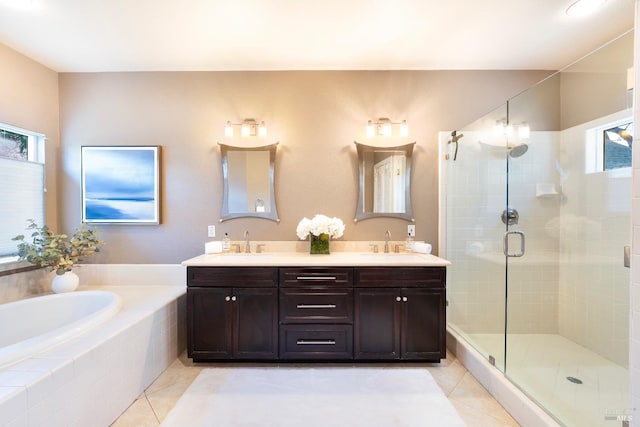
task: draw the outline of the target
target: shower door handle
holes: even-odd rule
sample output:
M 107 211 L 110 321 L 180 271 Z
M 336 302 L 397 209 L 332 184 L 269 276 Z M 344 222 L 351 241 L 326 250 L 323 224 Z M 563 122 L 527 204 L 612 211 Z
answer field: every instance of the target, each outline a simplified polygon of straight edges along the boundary
M 631 246 L 627 245 L 625 246 L 624 247 L 624 256 L 623 263 L 624 267 L 629 268 L 631 267 Z
M 525 252 L 525 236 L 524 232 L 520 231 L 508 231 L 504 233 L 503 244 L 503 252 L 506 257 L 520 257 L 524 256 Z M 520 236 L 520 252 L 516 253 L 509 253 L 509 235 L 516 235 Z

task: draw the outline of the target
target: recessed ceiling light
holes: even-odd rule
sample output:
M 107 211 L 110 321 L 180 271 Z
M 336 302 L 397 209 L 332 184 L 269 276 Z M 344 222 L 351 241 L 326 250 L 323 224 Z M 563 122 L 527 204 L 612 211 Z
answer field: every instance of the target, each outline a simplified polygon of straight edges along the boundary
M 584 16 L 590 14 L 594 12 L 604 4 L 608 0 L 577 0 L 566 9 L 566 14 L 570 16 Z

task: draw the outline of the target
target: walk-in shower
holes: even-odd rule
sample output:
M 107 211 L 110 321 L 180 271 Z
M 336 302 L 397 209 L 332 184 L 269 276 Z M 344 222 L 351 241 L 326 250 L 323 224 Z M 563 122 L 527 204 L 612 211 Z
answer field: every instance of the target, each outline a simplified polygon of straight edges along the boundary
M 623 266 L 623 248 L 630 240 L 631 176 L 631 150 L 622 137 L 617 143 L 614 130 L 632 128 L 632 95 L 626 84 L 627 69 L 633 66 L 633 33 L 626 34 L 512 99 L 499 108 L 456 131 L 465 135 L 463 142 L 453 144 L 450 132 L 440 134 L 442 204 L 440 253 L 452 263 L 448 270 L 448 330 L 470 343 L 507 378 L 561 424 L 569 426 L 619 426 L 630 413 L 628 356 L 629 342 L 629 270 Z M 526 122 L 527 132 L 517 132 Z

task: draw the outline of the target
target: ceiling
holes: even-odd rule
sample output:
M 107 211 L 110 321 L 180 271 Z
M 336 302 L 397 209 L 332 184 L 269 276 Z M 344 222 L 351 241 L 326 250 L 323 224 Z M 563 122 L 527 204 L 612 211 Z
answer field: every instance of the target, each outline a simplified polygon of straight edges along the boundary
M 218 70 L 425 70 L 448 69 L 559 69 L 633 27 L 634 0 L 608 0 L 598 14 L 580 18 L 566 16 L 565 10 L 575 0 L 186 0 L 0 0 L 0 42 L 59 72 Z

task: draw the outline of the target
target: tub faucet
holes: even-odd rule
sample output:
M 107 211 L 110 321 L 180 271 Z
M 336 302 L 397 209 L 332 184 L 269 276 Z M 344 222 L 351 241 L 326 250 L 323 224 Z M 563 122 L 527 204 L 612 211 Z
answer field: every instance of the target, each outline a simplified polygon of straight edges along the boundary
M 384 251 L 384 253 L 389 253 L 389 242 L 391 239 L 391 234 L 389 230 L 386 230 L 384 238 L 385 238 Z
M 251 253 L 251 250 L 249 236 L 249 232 L 245 230 L 244 235 L 245 244 L 245 248 L 244 252 L 247 253 Z

